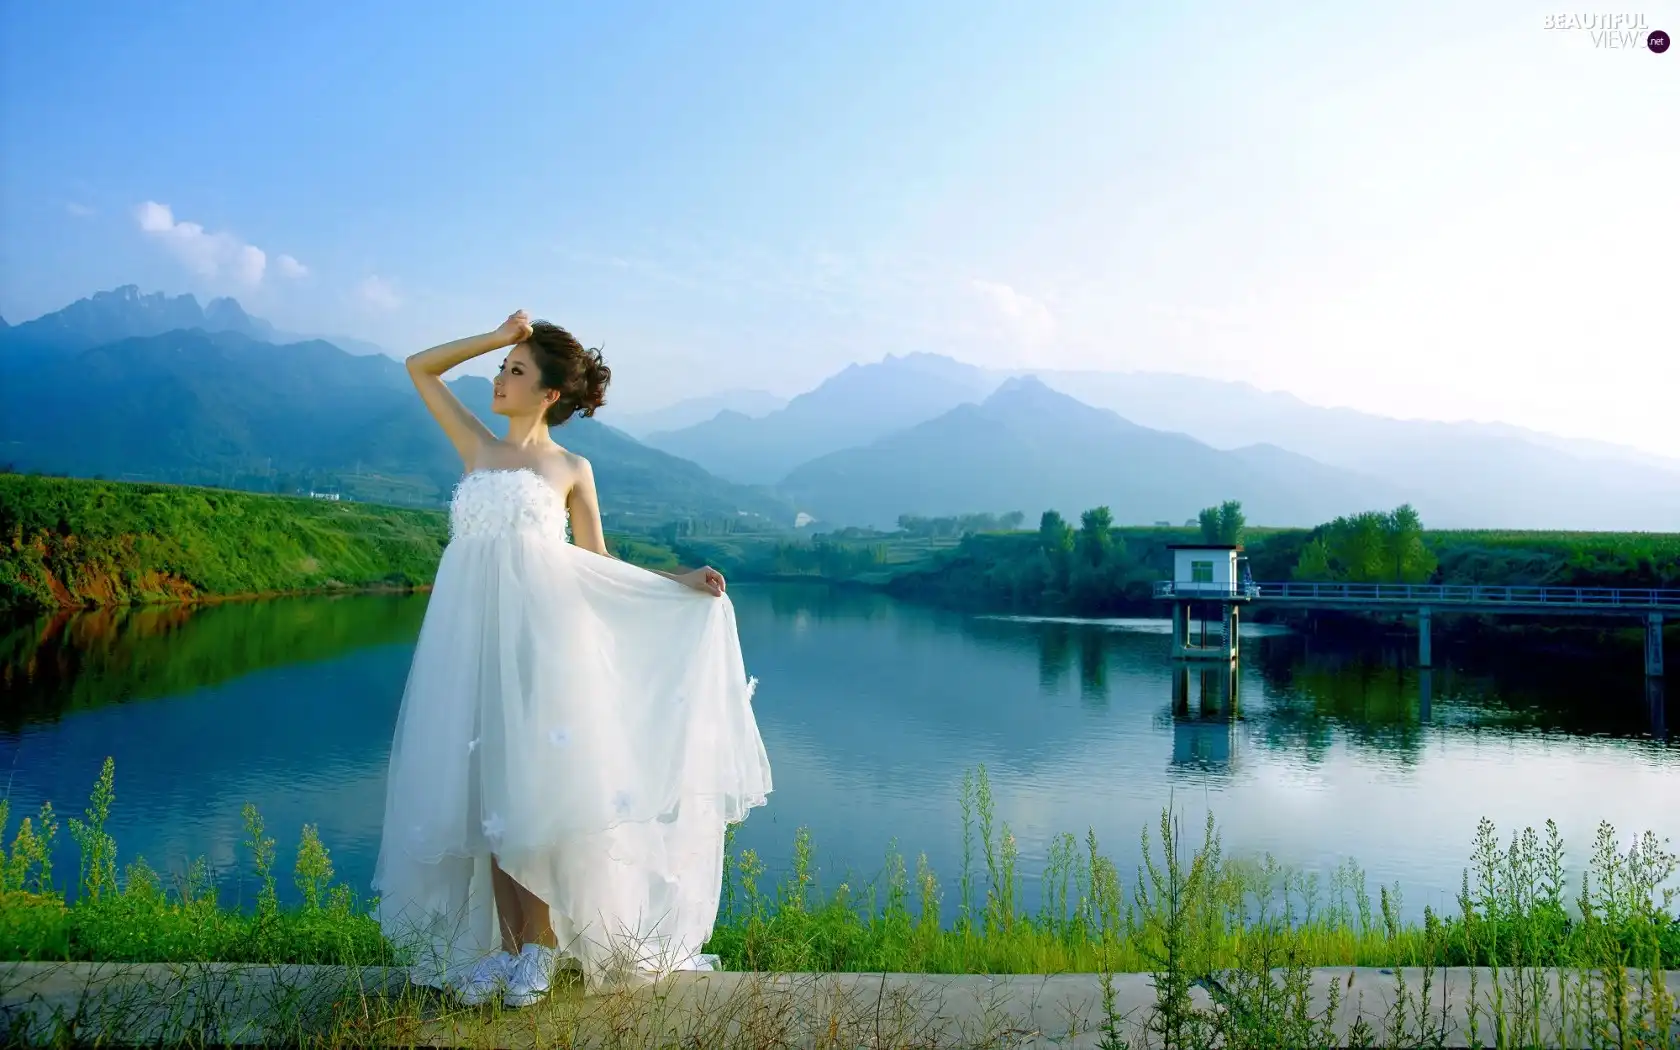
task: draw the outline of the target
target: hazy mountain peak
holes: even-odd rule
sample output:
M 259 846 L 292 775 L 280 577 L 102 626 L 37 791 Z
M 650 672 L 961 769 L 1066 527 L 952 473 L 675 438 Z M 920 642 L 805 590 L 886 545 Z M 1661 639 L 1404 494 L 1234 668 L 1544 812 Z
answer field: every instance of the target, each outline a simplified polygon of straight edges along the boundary
M 1030 398 L 1054 400 L 1074 401 L 1072 397 L 1053 390 L 1045 384 L 1035 375 L 1023 375 L 1009 378 L 999 385 L 986 400 L 987 404 L 1007 402 Z
M 207 320 L 215 319 L 233 322 L 248 322 L 252 319 L 236 299 L 229 297 L 221 297 L 210 300 L 206 305 L 204 311 Z
M 871 397 L 914 398 L 931 393 L 941 402 L 953 394 L 958 399 L 950 405 L 982 398 L 997 382 L 981 369 L 942 355 L 925 352 L 914 352 L 902 355 L 888 354 L 878 361 L 852 363 L 808 392 L 793 399 L 788 405 L 819 404 L 835 399 L 856 397 L 863 390 Z
M 97 292 L 36 319 L 4 329 L 8 343 L 27 351 L 80 350 L 129 338 L 149 337 L 173 331 L 202 330 L 210 332 L 232 332 L 268 342 L 297 342 L 311 337 L 280 335 L 268 321 L 249 315 L 238 301 L 230 297 L 215 298 L 203 307 L 191 292 L 172 296 L 162 292 L 142 292 L 138 285 L 129 284 Z
M 196 298 L 191 292 L 172 297 L 162 292 L 143 293 L 137 285 L 130 284 L 103 291 L 98 291 L 86 298 L 73 303 L 62 312 L 73 310 L 84 304 L 110 309 L 161 311 L 171 310 L 201 316 L 202 311 Z
M 267 321 L 248 314 L 236 299 L 229 297 L 220 297 L 210 301 L 204 308 L 204 328 L 210 331 L 235 331 L 261 339 L 273 340 L 278 336 L 273 326 Z M 315 340 L 321 337 L 307 337 Z M 289 337 L 286 341 L 295 341 Z
M 653 410 L 627 411 L 607 409 L 607 417 L 611 424 L 638 438 L 651 434 L 678 430 L 721 417 L 729 419 L 731 425 L 738 425 L 743 419 L 763 417 L 781 409 L 787 404 L 786 399 L 764 390 L 752 389 L 730 389 L 713 394 L 687 398 Z
M 920 352 L 901 355 L 889 354 L 877 361 L 851 364 L 779 410 L 749 421 L 734 415 L 721 415 L 687 428 L 648 435 L 650 445 L 689 459 L 726 478 L 751 483 L 773 483 L 803 462 L 853 445 L 866 444 L 892 432 L 931 419 L 962 405 L 978 402 L 996 386 L 996 380 L 980 369 L 937 354 Z
M 993 418 L 1015 419 L 1033 416 L 1049 416 L 1064 424 L 1075 422 L 1115 430 L 1134 427 L 1133 423 L 1110 411 L 1090 405 L 1069 394 L 1053 389 L 1034 375 L 1012 377 L 1001 384 L 980 406 L 982 412 Z

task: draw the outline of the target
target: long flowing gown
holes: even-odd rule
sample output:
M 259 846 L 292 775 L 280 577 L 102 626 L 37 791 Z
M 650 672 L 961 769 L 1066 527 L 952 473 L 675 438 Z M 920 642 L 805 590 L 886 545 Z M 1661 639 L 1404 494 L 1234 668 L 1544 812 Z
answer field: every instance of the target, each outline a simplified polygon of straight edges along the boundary
M 384 826 L 374 885 L 380 895 L 376 914 L 387 937 L 412 952 L 414 982 L 441 987 L 456 981 L 500 944 L 490 862 L 548 904 L 562 954 L 575 960 L 590 987 L 621 973 L 692 968 L 718 914 L 726 827 L 766 801 L 772 775 L 755 719 L 731 602 L 570 544 L 564 500 L 539 474 L 521 469 L 474 471 L 462 479 L 450 504 L 451 537 L 439 565 L 399 712 L 389 764 Z

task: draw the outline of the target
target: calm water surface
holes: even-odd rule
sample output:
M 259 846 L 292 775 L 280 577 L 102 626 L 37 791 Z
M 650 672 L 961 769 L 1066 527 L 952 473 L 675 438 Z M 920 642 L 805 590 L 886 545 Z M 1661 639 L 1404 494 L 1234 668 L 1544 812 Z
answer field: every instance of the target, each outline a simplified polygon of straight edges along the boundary
M 755 705 L 776 775 L 772 802 L 749 818 L 737 840 L 780 866 L 800 825 L 810 828 L 831 883 L 844 873 L 874 876 L 892 839 L 912 858 L 925 851 L 953 899 L 961 858 L 960 785 L 965 772 L 983 764 L 1030 877 L 1055 834 L 1092 829 L 1126 873 L 1135 869 L 1140 831 L 1173 802 L 1193 833 L 1211 807 L 1230 855 L 1271 855 L 1288 864 L 1326 872 L 1351 857 L 1377 882 L 1402 884 L 1406 912 L 1450 901 L 1481 815 L 1505 830 L 1556 819 L 1577 861 L 1584 859 L 1599 821 L 1680 841 L 1680 749 L 1666 741 L 1677 705 L 1644 683 L 1635 651 L 1600 660 L 1493 651 L 1428 673 L 1411 666 L 1410 655 L 1245 626 L 1244 658 L 1233 683 L 1220 673 L 1178 675 L 1168 661 L 1166 624 L 1154 621 L 1085 622 L 968 617 L 820 587 L 740 586 L 733 591 L 749 670 L 762 680 Z M 342 879 L 365 891 L 377 851 L 388 745 L 425 596 L 361 596 L 84 614 L 15 625 L 0 633 L 0 771 L 15 817 L 51 798 L 62 818 L 79 813 L 105 756 L 115 757 L 117 799 L 110 823 L 124 861 L 143 855 L 155 867 L 179 870 L 193 857 L 208 857 L 229 893 L 244 893 L 241 807 L 256 803 L 287 867 L 302 824 L 316 823 Z M 74 872 L 74 855 L 66 849 L 57 870 Z

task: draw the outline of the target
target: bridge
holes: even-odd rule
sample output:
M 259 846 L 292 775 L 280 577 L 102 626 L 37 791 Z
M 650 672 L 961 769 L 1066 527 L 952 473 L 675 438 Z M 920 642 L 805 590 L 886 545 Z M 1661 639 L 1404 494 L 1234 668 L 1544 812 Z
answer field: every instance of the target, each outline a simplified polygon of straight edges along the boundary
M 1259 583 L 1242 580 L 1194 582 L 1180 579 L 1155 583 L 1154 598 L 1173 602 L 1174 656 L 1192 658 L 1235 658 L 1237 654 L 1237 608 L 1246 605 L 1279 608 L 1371 612 L 1384 611 L 1415 614 L 1419 625 L 1419 664 L 1432 667 L 1431 624 L 1433 612 L 1476 615 L 1547 615 L 1637 617 L 1646 628 L 1645 673 L 1654 678 L 1663 675 L 1663 627 L 1666 616 L 1680 617 L 1680 589 L 1662 589 L 1334 583 Z M 1222 611 L 1210 645 L 1208 623 L 1204 618 L 1201 643 L 1191 641 L 1192 605 L 1218 605 Z

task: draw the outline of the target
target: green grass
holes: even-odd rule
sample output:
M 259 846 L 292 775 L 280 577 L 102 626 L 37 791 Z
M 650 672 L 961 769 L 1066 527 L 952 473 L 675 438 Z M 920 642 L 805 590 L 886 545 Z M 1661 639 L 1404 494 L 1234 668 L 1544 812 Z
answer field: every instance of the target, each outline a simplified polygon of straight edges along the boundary
M 1554 826 L 1522 831 L 1503 844 L 1486 821 L 1479 830 L 1455 913 L 1403 921 L 1399 887 L 1381 887 L 1373 899 L 1358 867 L 1348 863 L 1326 882 L 1264 860 L 1225 857 L 1212 820 L 1190 844 L 1170 809 L 1142 838 L 1144 866 L 1129 880 L 1102 850 L 1094 835 L 1060 837 L 1051 851 L 1037 912 L 1022 909 L 1015 838 L 998 822 L 984 769 L 964 782 L 964 865 L 953 884 L 942 881 L 922 856 L 912 864 L 891 849 L 879 877 L 821 888 L 810 835 L 796 833 L 791 869 L 773 884 L 753 850 L 730 851 L 718 924 L 709 947 L 733 970 L 967 973 L 1152 972 L 1169 964 L 1199 977 L 1240 967 L 1257 952 L 1276 953 L 1302 966 L 1492 965 L 1680 968 L 1680 922 L 1675 909 L 1676 857 L 1650 833 L 1624 845 L 1608 825 L 1601 826 L 1587 873 L 1573 890 L 1563 872 L 1563 845 Z M 119 869 L 116 844 L 103 829 L 115 797 L 113 764 L 108 760 L 83 816 L 66 822 L 81 859 L 68 896 L 49 864 L 60 818 L 49 806 L 22 822 L 0 857 L 0 959 L 130 962 L 392 963 L 403 958 L 369 916 L 369 903 L 334 878 L 329 854 L 312 827 L 305 827 L 292 868 L 300 904 L 282 906 L 276 888 L 276 848 L 254 807 L 246 806 L 246 851 L 258 890 L 253 908 L 220 901 L 202 860 L 167 882 L 141 859 Z M 5 829 L 8 803 L 0 800 L 0 829 Z
M 0 613 L 54 608 L 205 599 L 338 588 L 413 587 L 430 582 L 447 533 L 443 513 L 189 487 L 82 480 L 0 474 Z
M 1344 865 L 1327 884 L 1272 864 L 1225 857 L 1212 819 L 1190 843 L 1170 808 L 1142 838 L 1144 863 L 1128 881 L 1090 835 L 1062 837 L 1052 852 L 1037 913 L 1021 909 L 1015 839 L 997 818 L 983 768 L 963 785 L 964 868 L 949 890 L 920 857 L 911 871 L 895 849 L 879 879 L 821 888 L 809 834 L 796 833 L 791 869 L 773 885 L 752 850 L 729 851 L 720 917 L 710 946 L 730 968 L 763 972 L 1096 973 L 1101 1007 L 1077 1021 L 1106 1050 L 1123 1050 L 1139 1037 L 1158 1047 L 1208 1048 L 1450 1045 L 1453 1009 L 1463 1009 L 1470 1046 L 1535 1047 L 1554 1023 L 1584 1047 L 1680 1047 L 1675 1006 L 1663 972 L 1680 966 L 1680 920 L 1674 916 L 1676 857 L 1648 833 L 1626 844 L 1605 824 L 1579 886 L 1567 886 L 1556 827 L 1523 830 L 1504 844 L 1490 823 L 1480 825 L 1455 913 L 1403 922 L 1399 888 L 1380 888 L 1374 901 L 1357 866 Z M 182 978 L 225 990 L 229 979 L 192 965 L 215 962 L 340 964 L 345 979 L 326 978 L 325 999 L 288 984 L 269 993 L 263 1042 L 275 1045 L 506 1045 L 510 1034 L 541 1045 L 700 1046 L 1001 1045 L 1021 1028 L 1006 1015 L 987 1016 L 987 1033 L 886 1032 L 927 1007 L 883 988 L 862 998 L 793 990 L 754 983 L 693 1008 L 685 1019 L 647 1013 L 666 997 L 551 998 L 542 1008 L 511 1017 L 498 1005 L 467 1012 L 411 987 L 370 993 L 362 975 L 403 961 L 352 889 L 335 881 L 329 855 L 312 827 L 305 827 L 292 866 L 299 904 L 282 906 L 276 886 L 277 849 L 253 806 L 245 806 L 246 852 L 259 890 L 249 908 L 219 902 L 202 860 L 169 885 L 138 859 L 119 872 L 116 844 L 103 829 L 115 797 L 113 764 L 108 759 L 82 817 L 65 822 L 81 854 L 69 903 L 49 864 L 60 818 L 48 807 L 22 823 L 0 856 L 0 960 L 186 964 L 173 984 L 146 977 L 104 1008 L 48 1018 L 41 1037 L 67 1042 L 119 1032 L 144 1002 L 182 1002 Z M 171 1013 L 171 1041 L 218 1046 L 226 1020 L 217 1010 Z M 1339 974 L 1325 984 L 1321 967 L 1394 967 L 1376 1014 Z M 1147 973 L 1154 1001 L 1141 1017 L 1118 1006 L 1115 974 Z M 1469 972 L 1459 1008 L 1448 1008 L 1444 965 L 1492 967 Z M 1351 1024 L 1339 1003 L 1358 996 Z

